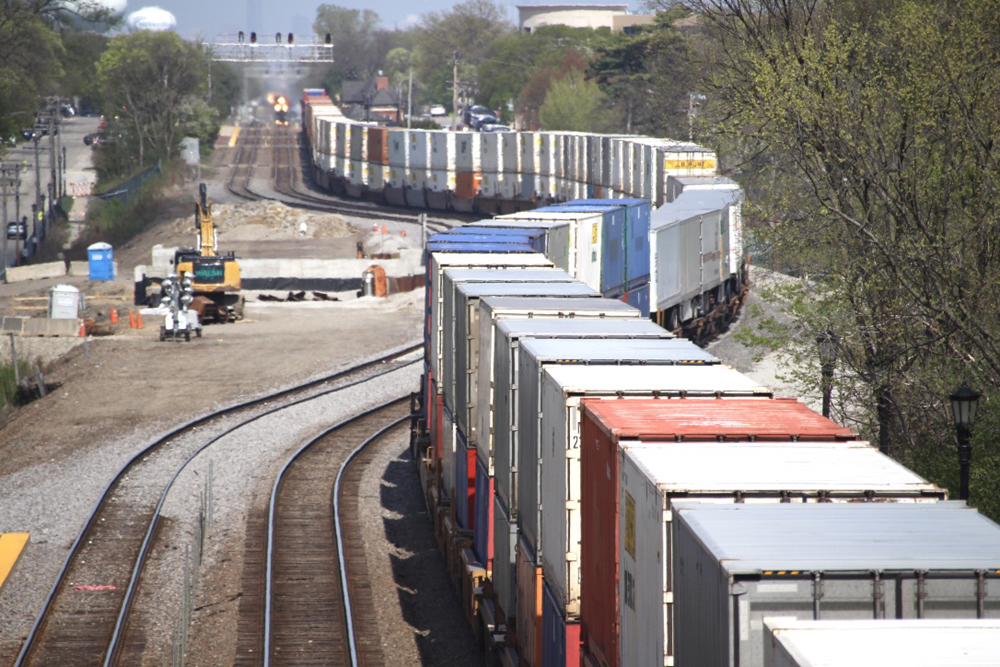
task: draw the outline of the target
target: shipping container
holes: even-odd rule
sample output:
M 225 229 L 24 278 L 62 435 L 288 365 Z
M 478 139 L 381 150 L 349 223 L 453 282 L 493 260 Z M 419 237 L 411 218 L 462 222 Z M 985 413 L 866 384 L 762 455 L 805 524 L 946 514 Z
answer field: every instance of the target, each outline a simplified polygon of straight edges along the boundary
M 430 138 L 431 132 L 425 131 L 409 131 L 408 136 L 409 147 L 408 152 L 409 163 L 407 183 L 410 188 L 420 190 L 427 187 L 431 166 L 431 153 Z
M 729 177 L 713 175 L 711 176 L 668 176 L 666 183 L 665 199 L 666 203 L 674 201 L 682 192 L 696 190 L 739 190 L 739 185 Z
M 596 244 L 592 242 L 589 250 L 592 256 L 595 252 L 600 261 L 594 267 L 593 286 L 601 291 L 604 296 L 610 298 L 619 298 L 624 294 L 626 287 L 626 256 L 625 252 L 627 215 L 625 208 L 618 206 L 598 206 L 564 203 L 537 209 L 540 213 L 565 211 L 584 214 L 600 214 L 601 221 L 598 233 L 599 240 Z M 593 240 L 595 230 L 591 220 L 590 234 Z M 586 234 L 588 227 L 581 227 L 580 231 Z M 580 266 L 586 266 L 586 262 L 581 262 Z
M 491 348 L 495 350 L 496 333 L 495 328 L 497 321 L 502 318 L 620 318 L 639 319 L 638 311 L 619 301 L 603 299 L 531 299 L 504 297 L 484 297 L 480 303 L 480 331 L 481 355 Z M 496 492 L 503 497 L 505 506 L 510 507 L 513 499 L 512 467 L 516 462 L 512 457 L 516 435 L 516 424 L 511 427 L 515 407 L 510 384 L 497 384 L 493 423 L 509 426 L 493 428 L 493 473 L 496 477 Z M 487 353 L 485 359 L 494 358 L 494 374 L 496 382 L 496 353 Z
M 1000 527 L 962 502 L 918 503 L 720 504 L 675 501 L 673 522 L 676 660 L 678 665 L 763 665 L 763 618 L 776 616 L 817 620 L 911 618 L 944 619 L 1000 618 L 1000 599 L 987 593 L 1000 577 Z M 640 543 L 648 536 L 636 526 L 634 548 L 637 553 L 652 553 L 653 545 Z
M 673 500 L 692 499 L 721 503 L 844 502 L 936 502 L 946 498 L 945 492 L 863 442 L 710 442 L 640 442 L 618 450 L 619 470 L 618 524 L 630 535 L 634 529 L 643 533 L 640 541 L 647 550 L 619 548 L 617 563 L 623 579 L 616 582 L 619 596 L 630 587 L 628 579 L 644 583 L 630 595 L 630 604 L 621 604 L 618 622 L 621 665 L 669 662 L 676 642 L 675 618 L 688 612 L 685 607 L 675 607 L 670 531 Z M 728 420 L 728 411 L 717 410 L 721 421 Z
M 520 220 L 511 218 L 503 219 L 486 219 L 470 223 L 464 227 L 473 230 L 483 227 L 490 227 L 533 230 L 542 233 L 543 237 L 538 246 L 538 250 L 547 256 L 562 269 L 566 271 L 566 250 L 569 246 L 570 225 L 566 222 L 555 220 Z M 558 257 L 550 256 L 550 252 L 559 256 Z
M 388 134 L 390 178 L 390 186 L 395 188 L 402 189 L 408 185 L 408 174 L 410 166 L 409 155 L 409 130 L 401 129 L 389 129 Z
M 510 515 L 502 498 L 496 493 L 494 499 L 494 556 L 492 582 L 497 603 L 502 611 L 501 617 L 508 626 L 513 625 L 516 620 L 517 594 L 516 574 L 517 524 L 511 520 Z
M 581 653 L 580 622 L 568 619 L 555 593 L 543 575 L 543 599 L 541 645 L 541 664 L 547 667 L 578 667 L 581 663 Z
M 478 455 L 490 474 L 494 474 L 494 418 L 499 391 L 507 392 L 516 378 L 520 341 L 525 338 L 549 338 L 672 339 L 674 335 L 646 319 L 640 318 L 626 309 L 620 309 L 603 317 L 546 318 L 543 313 L 533 313 L 531 318 L 510 318 L 505 316 L 488 321 L 480 319 L 480 342 L 478 382 Z M 509 405 L 509 393 L 505 401 Z
M 475 409 L 475 382 L 478 372 L 478 298 L 469 299 L 467 294 L 458 291 L 461 286 L 472 283 L 485 284 L 573 283 L 573 292 L 581 292 L 581 286 L 566 272 L 553 267 L 534 269 L 517 268 L 505 269 L 449 268 L 444 271 L 441 284 L 444 296 L 443 300 L 442 333 L 452 341 L 444 343 L 443 353 L 449 357 L 444 363 L 442 377 L 455 380 L 453 408 L 459 428 L 469 437 L 469 443 L 476 444 L 476 424 L 470 423 L 468 414 Z M 446 368 L 454 363 L 454 375 Z
M 520 165 L 521 149 L 523 140 L 521 134 L 516 132 L 495 133 L 500 137 L 501 149 L 501 192 L 503 199 L 514 200 L 520 195 L 521 182 L 520 175 Z
M 586 399 L 582 402 L 581 441 L 581 475 L 584 492 L 581 501 L 581 551 L 586 555 L 581 564 L 581 613 L 588 649 L 600 658 L 601 663 L 613 667 L 619 665 L 618 627 L 620 623 L 618 590 L 619 524 L 619 461 L 623 450 L 642 442 L 665 441 L 730 441 L 855 440 L 856 434 L 813 411 L 795 399 L 751 400 L 727 399 L 725 419 L 720 419 L 719 401 L 692 399 L 676 401 L 653 400 L 613 401 Z
M 388 130 L 386 127 L 373 126 L 368 128 L 367 161 L 373 165 L 389 165 L 389 157 Z
M 541 642 L 542 620 L 542 570 L 531 547 L 524 540 L 519 534 L 517 544 L 516 563 L 517 591 L 516 614 L 516 628 L 517 642 L 521 663 L 527 667 L 541 667 Z
M 426 315 L 424 336 L 425 346 L 425 361 L 434 378 L 439 379 L 440 356 L 442 348 L 442 326 L 443 304 L 442 279 L 444 270 L 451 267 L 481 268 L 502 267 L 550 267 L 554 265 L 541 254 L 535 253 L 531 247 L 516 246 L 517 252 L 509 252 L 499 244 L 491 245 L 482 243 L 442 243 L 436 250 L 430 241 L 427 248 L 431 251 L 427 263 Z
M 625 208 L 626 218 L 625 247 L 625 282 L 629 290 L 648 284 L 650 271 L 649 235 L 651 214 L 651 205 L 648 199 L 629 198 L 617 199 L 594 198 L 569 201 L 564 205 L 601 206 L 620 206 Z
M 677 200 L 654 211 L 651 217 L 650 309 L 670 312 L 663 326 L 673 330 L 678 324 L 708 312 L 712 295 L 718 303 L 726 300 L 729 280 L 730 207 L 734 204 L 732 191 L 694 191 L 682 195 Z
M 900 665 L 916 667 L 984 667 L 988 665 L 1000 665 L 1000 622 L 989 620 L 897 620 L 810 621 L 768 617 L 765 621 L 764 667 L 854 667 Z
M 440 131 L 429 132 L 430 154 L 430 164 L 427 187 L 431 190 L 437 192 L 456 191 L 456 140 L 454 132 Z
M 563 253 L 562 249 L 549 245 L 547 253 L 559 266 L 581 281 L 597 290 L 601 290 L 602 234 L 603 216 L 601 212 L 564 211 L 560 210 L 535 210 L 514 214 L 497 216 L 497 219 L 564 221 L 571 226 L 568 240 L 569 244 L 565 251 L 566 265 L 561 265 Z
M 475 510 L 474 496 L 476 487 L 476 451 L 474 446 L 470 447 L 466 437 L 460 428 L 456 419 L 455 434 L 454 487 L 455 509 L 456 519 L 460 528 L 469 529 L 474 528 Z
M 475 504 L 473 546 L 477 558 L 486 568 L 488 577 L 492 577 L 494 554 L 494 478 L 490 475 L 482 461 L 476 456 Z
M 457 435 L 453 417 L 451 411 L 442 402 L 442 409 L 440 413 L 441 423 L 441 466 L 443 494 L 451 504 L 454 500 L 451 494 L 455 472 L 455 467 Z

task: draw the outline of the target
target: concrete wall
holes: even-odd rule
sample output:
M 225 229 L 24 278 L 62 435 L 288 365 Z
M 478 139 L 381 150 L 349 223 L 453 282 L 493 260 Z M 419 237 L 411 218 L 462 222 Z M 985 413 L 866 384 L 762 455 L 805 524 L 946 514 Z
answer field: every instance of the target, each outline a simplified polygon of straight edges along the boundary
M 17 267 L 9 267 L 7 270 L 7 283 L 23 282 L 23 281 L 49 278 L 57 278 L 65 276 L 67 272 L 66 264 L 61 261 Z

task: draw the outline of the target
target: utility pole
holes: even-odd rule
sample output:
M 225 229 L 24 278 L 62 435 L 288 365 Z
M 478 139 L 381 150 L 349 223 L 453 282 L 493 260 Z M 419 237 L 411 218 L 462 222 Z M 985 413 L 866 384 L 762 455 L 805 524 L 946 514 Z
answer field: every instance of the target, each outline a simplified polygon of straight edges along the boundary
M 40 236 L 40 239 L 47 237 L 48 228 L 51 223 L 51 214 L 55 209 L 58 200 L 57 179 L 57 163 L 56 159 L 57 151 L 56 143 L 58 139 L 57 134 L 59 122 L 55 116 L 50 116 L 48 125 L 49 129 L 49 156 L 50 164 L 49 207 L 49 213 L 46 217 L 45 233 Z
M 459 117 L 458 112 L 458 52 L 454 52 L 453 65 L 453 95 L 452 104 L 453 110 L 452 131 L 456 131 L 458 128 L 458 121 Z
M 37 223 L 37 212 L 41 210 L 41 201 L 40 170 L 39 136 L 37 134 L 33 137 L 34 151 L 35 181 L 35 203 L 33 211 L 34 217 L 32 221 L 32 229 Z
M 412 110 L 412 96 L 413 74 L 413 70 L 410 66 L 409 73 L 409 77 L 407 101 L 407 126 L 408 130 L 411 126 Z
M 7 203 L 8 199 L 8 178 L 9 168 L 5 166 L 0 166 L 0 180 L 2 180 L 2 210 L 4 230 L 4 234 L 2 244 L 2 272 L 4 280 L 6 280 L 6 272 L 8 264 L 7 259 L 7 227 L 9 220 Z

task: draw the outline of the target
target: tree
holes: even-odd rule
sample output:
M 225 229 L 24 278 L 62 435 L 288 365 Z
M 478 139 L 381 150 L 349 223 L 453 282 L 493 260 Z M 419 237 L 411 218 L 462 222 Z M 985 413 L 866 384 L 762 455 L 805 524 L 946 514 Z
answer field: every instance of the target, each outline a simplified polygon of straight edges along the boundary
M 600 132 L 605 130 L 607 125 L 606 106 L 606 99 L 595 82 L 585 79 L 582 71 L 574 70 L 553 83 L 539 112 L 539 117 L 542 127 L 547 130 L 558 131 Z
M 333 42 L 334 62 L 325 80 L 329 90 L 335 94 L 339 93 L 342 82 L 352 80 L 364 80 L 375 74 L 384 56 L 388 51 L 378 29 L 380 18 L 376 12 L 368 9 L 358 10 L 335 5 L 323 4 L 318 9 L 313 28 L 318 35 L 330 34 Z
M 815 0 L 716 0 L 698 5 L 712 42 L 704 57 L 712 61 L 709 98 L 720 101 L 715 135 L 730 153 L 729 161 L 744 170 L 758 234 L 787 266 L 798 266 L 821 277 L 781 291 L 786 305 L 799 318 L 784 340 L 801 354 L 808 354 L 817 333 L 832 327 L 841 339 L 841 367 L 856 394 L 843 415 L 879 438 L 892 453 L 920 470 L 955 438 L 943 397 L 962 379 L 990 389 L 1000 380 L 1000 252 L 994 240 L 1000 224 L 996 136 L 1000 136 L 1000 2 L 961 0 L 945 5 L 908 0 L 826 3 Z
M 468 90 L 474 91 L 480 87 L 475 68 L 488 54 L 491 43 L 514 29 L 503 6 L 490 0 L 466 0 L 446 12 L 433 12 L 423 16 L 421 25 L 417 29 L 417 42 L 414 57 L 418 77 L 433 100 L 450 100 L 452 96 L 453 64 L 457 54 L 460 65 L 460 79 Z
M 109 44 L 98 65 L 98 76 L 101 83 L 105 115 L 121 118 L 136 147 L 138 164 L 145 165 L 148 159 L 167 158 L 176 154 L 180 140 L 184 135 L 182 105 L 189 96 L 203 96 L 207 83 L 207 58 L 203 50 L 197 46 L 183 41 L 176 33 L 141 31 L 133 34 L 116 37 Z

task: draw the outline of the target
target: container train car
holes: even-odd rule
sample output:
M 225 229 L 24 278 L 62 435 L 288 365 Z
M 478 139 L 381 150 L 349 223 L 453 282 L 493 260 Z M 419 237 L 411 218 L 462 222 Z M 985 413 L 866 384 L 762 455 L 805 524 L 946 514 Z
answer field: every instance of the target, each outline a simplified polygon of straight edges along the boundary
M 509 227 L 521 220 L 526 227 L 548 227 L 547 239 L 561 247 L 555 264 L 609 298 L 622 298 L 668 329 L 692 336 L 711 335 L 736 313 L 747 283 L 741 212 L 742 192 L 732 180 L 718 175 L 716 154 L 698 144 L 635 136 L 614 136 L 561 132 L 454 132 L 395 128 L 348 120 L 322 90 L 306 90 L 302 98 L 304 134 L 311 151 L 314 182 L 334 193 L 402 206 L 467 212 L 498 217 L 498 221 L 480 220 L 479 226 Z M 561 235 L 551 229 L 561 219 L 567 223 Z
M 829 623 L 892 619 L 935 622 L 959 618 L 961 627 L 995 628 L 999 613 L 1000 528 L 837 424 L 794 399 L 783 399 L 662 326 L 727 297 L 734 287 L 730 238 L 734 216 L 717 180 L 698 176 L 686 179 L 674 200 L 656 208 L 638 201 L 589 201 L 506 215 L 433 236 L 428 240 L 424 367 L 413 444 L 435 532 L 472 628 L 488 651 L 490 664 L 605 667 L 663 665 L 765 665 L 774 617 Z M 633 305 L 628 293 L 648 289 L 648 311 Z

